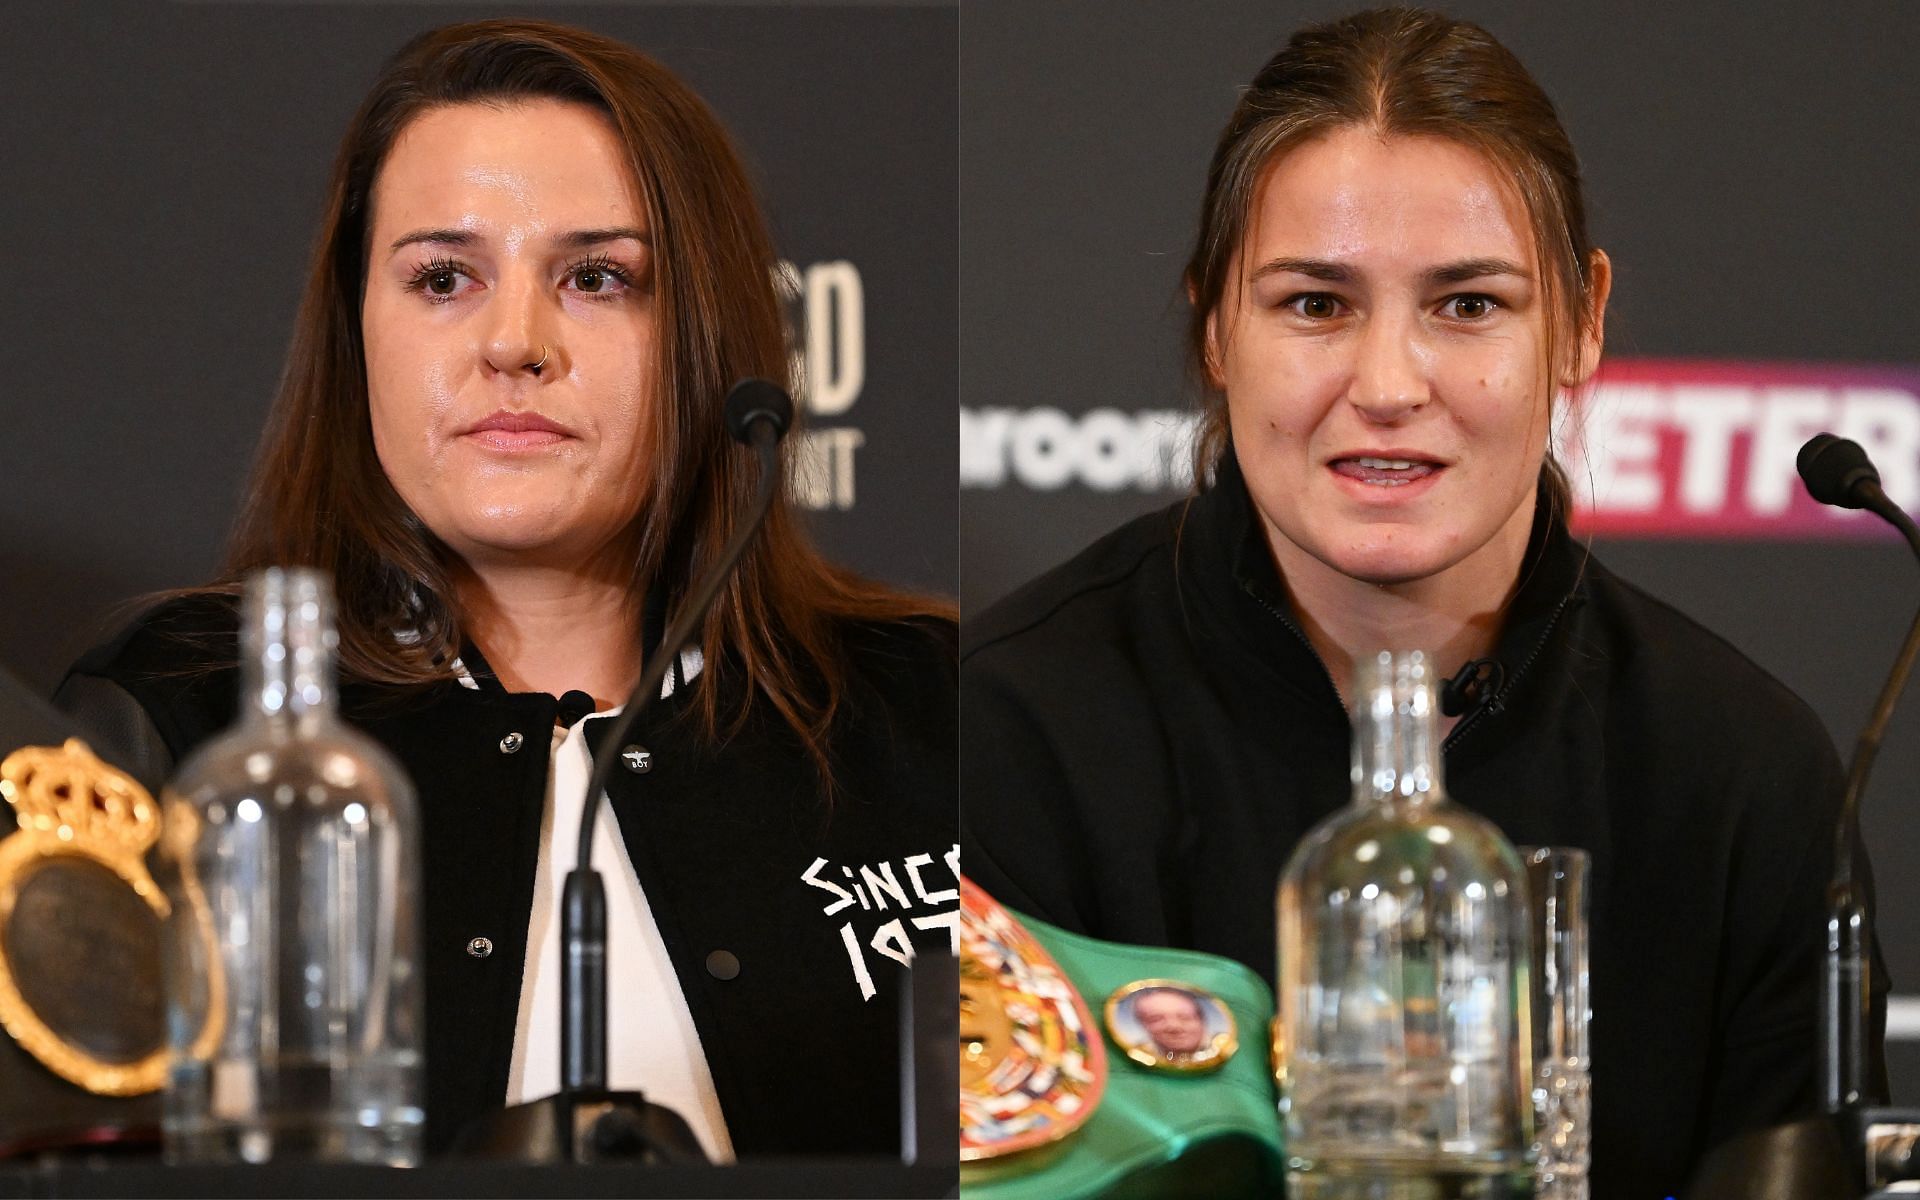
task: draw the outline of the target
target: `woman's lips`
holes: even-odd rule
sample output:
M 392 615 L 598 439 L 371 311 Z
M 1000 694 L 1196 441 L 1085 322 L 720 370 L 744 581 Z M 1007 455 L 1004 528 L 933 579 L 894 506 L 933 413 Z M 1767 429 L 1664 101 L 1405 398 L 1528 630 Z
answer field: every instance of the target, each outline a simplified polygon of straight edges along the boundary
M 1364 494 L 1382 495 L 1411 488 L 1417 491 L 1425 490 L 1421 485 L 1436 479 L 1446 468 L 1443 463 L 1415 457 L 1382 455 L 1378 456 L 1355 456 L 1336 459 L 1327 465 L 1334 474 Z
M 538 448 L 556 444 L 568 439 L 563 435 L 546 431 L 531 431 L 513 432 L 501 430 L 486 430 L 467 435 L 475 441 L 492 449 L 503 451 L 511 451 Z
M 463 430 L 461 435 L 497 451 L 512 451 L 538 449 L 571 439 L 574 435 L 565 427 L 537 413 L 499 411 Z

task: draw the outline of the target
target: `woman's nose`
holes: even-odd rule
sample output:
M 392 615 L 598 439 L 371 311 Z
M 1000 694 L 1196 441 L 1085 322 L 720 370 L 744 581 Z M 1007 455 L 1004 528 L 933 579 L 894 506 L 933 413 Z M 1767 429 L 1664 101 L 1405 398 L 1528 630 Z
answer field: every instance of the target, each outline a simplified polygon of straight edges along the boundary
M 1430 376 L 1417 322 L 1403 316 L 1376 313 L 1360 330 L 1348 399 L 1371 423 L 1394 424 L 1425 404 L 1431 397 Z
M 487 362 L 494 371 L 504 373 L 526 372 L 536 377 L 553 373 L 558 348 L 547 316 L 553 301 L 543 284 L 536 280 L 503 278 L 496 283 L 487 310 L 488 329 L 484 351 Z

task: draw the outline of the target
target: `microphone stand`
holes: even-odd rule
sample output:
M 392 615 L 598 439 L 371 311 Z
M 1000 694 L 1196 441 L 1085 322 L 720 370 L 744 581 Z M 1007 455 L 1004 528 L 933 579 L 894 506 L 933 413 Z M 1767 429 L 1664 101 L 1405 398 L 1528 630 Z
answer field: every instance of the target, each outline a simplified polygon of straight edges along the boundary
M 603 881 L 590 862 L 594 824 L 607 781 L 639 714 L 658 693 L 666 674 L 698 630 L 714 600 L 764 522 L 781 481 L 777 448 L 792 419 L 792 401 L 780 387 L 765 380 L 749 379 L 733 386 L 725 401 L 726 422 L 732 436 L 757 451 L 760 469 L 753 504 L 731 541 L 683 605 L 643 669 L 642 677 L 596 753 L 579 828 L 576 865 L 564 881 L 561 911 L 562 971 L 561 1090 L 556 1094 L 486 1115 L 463 1132 L 455 1150 L 472 1157 L 584 1163 L 610 1161 L 665 1163 L 708 1161 L 684 1118 L 636 1092 L 609 1090 L 607 1083 L 607 904 Z
M 1836 835 L 1834 881 L 1829 891 L 1821 995 L 1821 1080 L 1823 1109 L 1837 1120 L 1855 1172 L 1854 1186 L 1870 1189 L 1920 1178 L 1920 1112 L 1869 1105 L 1868 1040 L 1872 1022 L 1871 927 L 1869 914 L 1854 877 L 1853 862 L 1860 798 L 1895 707 L 1920 656 L 1920 615 L 1917 611 L 1871 713 L 1856 742 Z M 1897 528 L 1916 557 L 1920 560 L 1920 527 L 1883 492 L 1876 474 L 1859 478 L 1849 490 L 1856 506 L 1870 510 Z
M 1920 1112 L 1870 1105 L 1874 1082 L 1868 1079 L 1868 1038 L 1872 1030 L 1874 926 L 1853 872 L 1862 792 L 1920 649 L 1920 611 L 1916 615 L 1856 744 L 1834 834 L 1834 883 L 1830 884 L 1820 987 L 1820 1117 L 1765 1129 L 1722 1144 L 1707 1156 L 1687 1193 L 1690 1200 L 1730 1200 L 1759 1194 L 1814 1198 L 1913 1194 L 1904 1184 L 1920 1178 Z M 1867 509 L 1899 531 L 1920 560 L 1920 529 L 1880 487 L 1880 474 L 1857 443 L 1818 433 L 1799 452 L 1798 471 L 1815 501 L 1845 509 Z
M 1917 611 L 1869 718 L 1856 743 L 1836 832 L 1834 881 L 1830 887 L 1822 993 L 1822 1034 L 1821 1075 L 1823 1108 L 1831 1114 L 1860 1105 L 1867 1096 L 1867 1036 L 1871 1021 L 1871 933 L 1869 917 L 1854 880 L 1853 859 L 1860 799 L 1888 723 L 1920 653 L 1920 615 Z M 1884 495 L 1877 483 L 1866 483 L 1873 495 L 1863 505 L 1895 525 L 1920 559 L 1920 528 Z
M 1871 919 L 1853 872 L 1859 803 L 1885 731 L 1920 653 L 1920 612 L 1916 614 L 1868 720 L 1855 743 L 1835 836 L 1835 873 L 1829 889 L 1819 1004 L 1819 1078 L 1823 1116 L 1738 1137 L 1711 1151 L 1686 1194 L 1689 1200 L 1718 1200 L 1757 1195 L 1825 1200 L 1842 1195 L 1877 1197 L 1914 1193 L 1880 1189 L 1920 1178 L 1920 1112 L 1869 1104 L 1868 1041 L 1872 1024 Z M 1811 496 L 1822 504 L 1871 511 L 1898 529 L 1920 560 L 1920 527 L 1882 490 L 1879 474 L 1858 444 L 1823 432 L 1808 441 L 1798 454 L 1798 469 Z
M 1824 1112 L 1836 1115 L 1859 1108 L 1867 1099 L 1867 1038 L 1871 1023 L 1871 922 L 1854 877 L 1854 845 L 1858 836 L 1858 806 L 1881 741 L 1920 652 L 1920 617 L 1917 613 L 1870 715 L 1857 740 L 1835 832 L 1834 877 L 1829 892 L 1821 996 L 1821 1095 Z M 1920 527 L 1884 493 L 1879 474 L 1862 447 L 1850 440 L 1823 433 L 1815 435 L 1800 450 L 1795 463 L 1810 496 L 1821 504 L 1869 511 L 1896 527 L 1920 561 Z

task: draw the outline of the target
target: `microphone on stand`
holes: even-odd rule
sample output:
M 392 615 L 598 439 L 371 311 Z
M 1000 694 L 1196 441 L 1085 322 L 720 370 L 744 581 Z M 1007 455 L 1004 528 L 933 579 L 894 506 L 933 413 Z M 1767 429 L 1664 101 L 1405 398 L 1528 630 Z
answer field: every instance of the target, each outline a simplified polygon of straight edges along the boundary
M 660 688 L 666 672 L 692 637 L 768 512 L 780 481 L 776 448 L 792 420 L 792 401 L 781 387 L 765 380 L 749 379 L 734 386 L 725 403 L 726 424 L 733 437 L 759 451 L 761 472 L 753 507 L 735 537 L 683 606 L 678 618 L 667 630 L 634 691 L 596 755 L 580 825 L 576 868 L 565 879 L 562 910 L 562 1091 L 606 1088 L 606 903 L 603 883 L 591 864 L 592 835 L 602 792 L 637 717 Z
M 569 728 L 587 716 L 593 715 L 595 711 L 595 702 L 588 693 L 577 690 L 570 690 L 561 696 L 558 701 L 556 719 L 562 725 Z
M 1916 615 L 1871 714 L 1855 745 L 1835 837 L 1835 874 L 1830 888 L 1821 997 L 1821 1098 L 1825 1112 L 1836 1113 L 1859 1107 L 1867 1098 L 1867 1037 L 1871 1022 L 1871 931 L 1868 914 L 1854 878 L 1853 850 L 1857 832 L 1859 802 L 1883 736 L 1920 651 L 1920 613 Z M 1861 446 L 1853 441 L 1822 432 L 1807 442 L 1799 452 L 1796 465 L 1810 495 L 1822 504 L 1874 512 L 1899 530 L 1916 556 L 1920 558 L 1920 527 L 1883 492 L 1879 475 Z
M 711 606 L 765 520 L 782 479 L 777 450 L 792 421 L 793 403 L 783 388 L 765 379 L 747 379 L 735 385 L 725 400 L 725 421 L 732 437 L 756 450 L 761 468 L 751 508 L 725 549 L 688 597 L 647 662 L 640 679 L 595 756 L 580 823 L 576 865 L 564 881 L 562 897 L 561 1092 L 490 1115 L 463 1134 L 458 1150 L 481 1157 L 509 1157 L 581 1162 L 612 1160 L 706 1161 L 685 1119 L 636 1092 L 609 1091 L 607 1081 L 607 905 L 604 884 L 591 862 L 592 832 L 606 783 L 639 714 L 659 692 L 666 673 L 698 631 Z
M 1853 752 L 1835 834 L 1835 873 L 1829 888 L 1820 1000 L 1819 1080 L 1823 1115 L 1737 1136 L 1709 1151 L 1684 1194 L 1687 1200 L 1748 1200 L 1759 1193 L 1785 1200 L 1829 1200 L 1844 1196 L 1891 1197 L 1888 1186 L 1920 1178 L 1920 1111 L 1878 1107 L 1869 1102 L 1868 1037 L 1872 1022 L 1871 923 L 1854 871 L 1859 801 L 1891 715 L 1920 653 L 1920 613 L 1916 615 Z M 1920 558 L 1920 527 L 1883 492 L 1877 471 L 1858 443 L 1823 432 L 1808 440 L 1797 456 L 1797 469 L 1811 497 L 1824 505 L 1872 511 L 1899 530 L 1916 556 Z
M 1920 653 L 1920 612 L 1916 614 L 1868 720 L 1856 741 L 1835 836 L 1835 874 L 1830 888 L 1821 989 L 1821 1097 L 1824 1110 L 1837 1119 L 1847 1157 L 1854 1166 L 1852 1185 L 1874 1192 L 1888 1184 L 1920 1178 L 1920 1160 L 1913 1151 L 1920 1134 L 1920 1112 L 1872 1107 L 1869 1100 L 1868 1051 L 1872 996 L 1870 916 L 1853 873 L 1860 800 L 1885 731 Z M 1797 467 L 1810 495 L 1822 504 L 1871 511 L 1898 529 L 1916 556 L 1920 559 L 1920 527 L 1883 492 L 1877 471 L 1859 444 L 1824 432 L 1809 440 L 1798 454 Z

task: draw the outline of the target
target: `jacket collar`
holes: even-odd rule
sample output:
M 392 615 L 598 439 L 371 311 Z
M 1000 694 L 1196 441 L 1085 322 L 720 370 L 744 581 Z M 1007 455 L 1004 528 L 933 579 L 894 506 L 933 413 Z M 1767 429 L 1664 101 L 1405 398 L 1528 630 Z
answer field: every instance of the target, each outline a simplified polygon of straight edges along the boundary
M 496 698 L 514 695 L 506 689 L 476 643 L 468 636 L 462 638 L 460 653 L 452 664 L 456 682 L 463 688 Z M 642 642 L 643 662 L 652 659 L 665 635 L 667 598 L 664 587 L 649 587 L 642 600 Z M 705 665 L 697 639 L 695 644 L 682 651 L 679 662 L 666 674 L 657 703 L 666 699 L 699 674 Z
M 1229 448 L 1210 486 L 1187 504 L 1179 529 L 1182 594 L 1197 593 L 1215 617 L 1223 620 L 1235 652 L 1263 659 L 1289 681 L 1306 681 L 1309 693 L 1337 700 L 1323 664 L 1305 636 L 1294 603 L 1274 560 L 1234 453 Z M 1505 676 L 1504 695 L 1543 647 L 1566 612 L 1585 602 L 1588 548 L 1574 540 L 1563 523 L 1538 506 L 1522 565 L 1520 586 L 1505 616 L 1492 658 L 1501 664 Z

